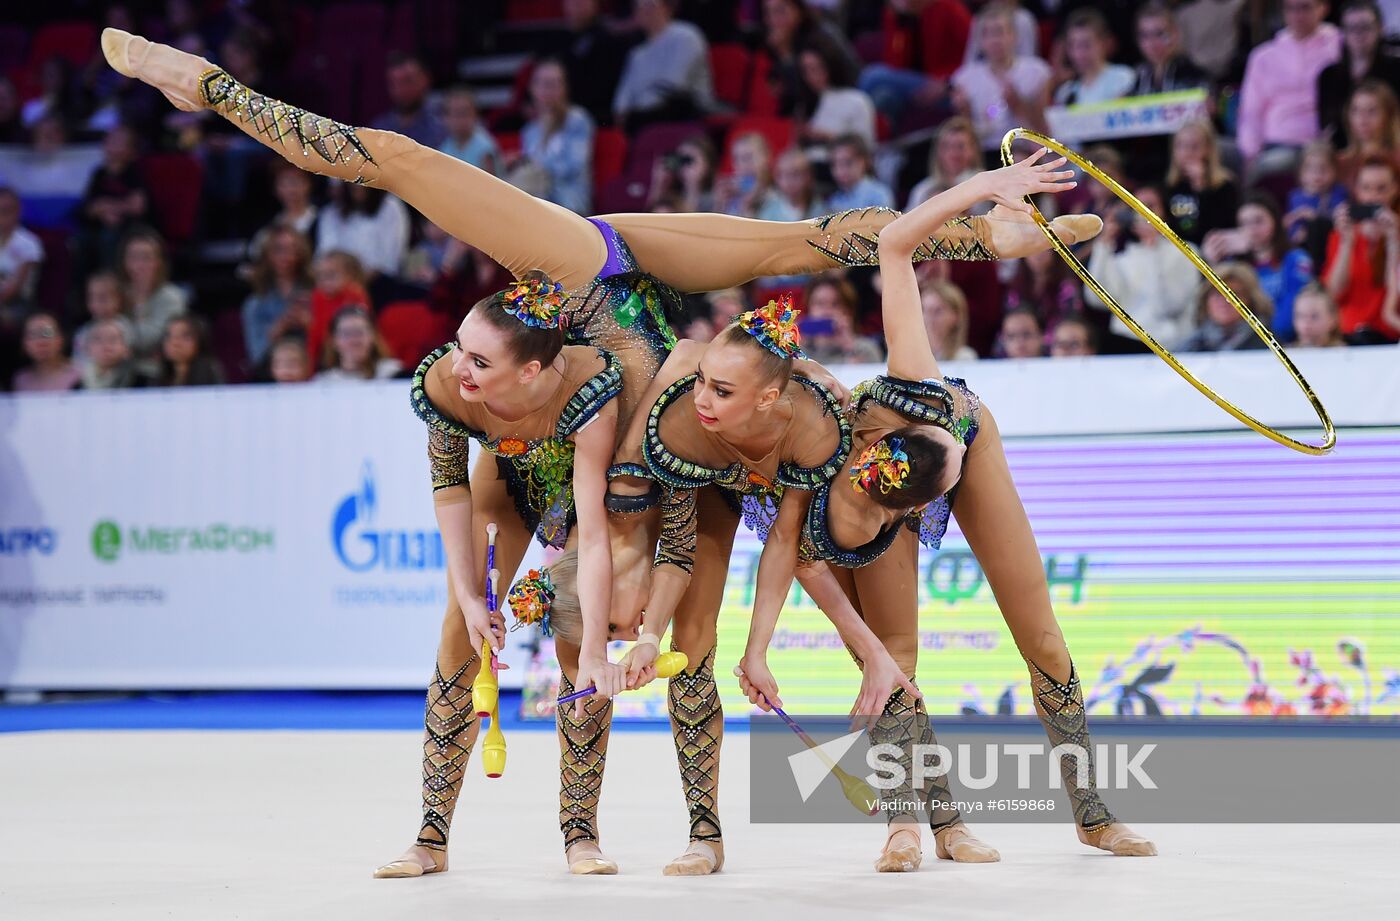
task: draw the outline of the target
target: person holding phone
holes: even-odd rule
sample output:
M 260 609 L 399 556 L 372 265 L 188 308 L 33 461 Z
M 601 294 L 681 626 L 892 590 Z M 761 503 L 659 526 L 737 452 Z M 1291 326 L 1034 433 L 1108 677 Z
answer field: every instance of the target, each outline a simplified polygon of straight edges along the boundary
M 858 295 L 850 281 L 842 277 L 830 276 L 815 279 L 808 285 L 806 293 L 806 311 L 799 324 L 805 351 L 812 360 L 822 364 L 880 363 L 884 361 L 884 352 L 874 338 L 857 334 Z
M 1232 259 L 1247 261 L 1255 270 L 1259 284 L 1275 308 L 1271 327 L 1283 343 L 1294 339 L 1293 303 L 1299 292 L 1314 279 L 1312 258 L 1303 250 L 1289 246 L 1282 215 L 1276 200 L 1266 193 L 1250 193 L 1237 210 L 1237 227 L 1212 231 L 1205 238 L 1203 253 L 1211 263 L 1216 264 Z
M 1373 344 L 1397 341 L 1400 337 L 1400 236 L 1400 223 L 1394 210 L 1397 194 L 1400 190 L 1396 165 L 1387 158 L 1376 157 L 1364 161 L 1358 170 L 1351 201 L 1336 207 L 1332 214 L 1334 227 L 1328 241 L 1326 261 L 1322 275 L 1328 291 L 1338 304 L 1343 335 L 1353 344 Z

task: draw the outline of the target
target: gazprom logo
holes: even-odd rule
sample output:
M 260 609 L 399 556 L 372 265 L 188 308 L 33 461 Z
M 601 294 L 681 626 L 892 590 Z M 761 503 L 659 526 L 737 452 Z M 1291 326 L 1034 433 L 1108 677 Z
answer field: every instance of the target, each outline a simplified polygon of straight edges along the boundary
M 378 502 L 373 467 L 367 461 L 362 468 L 360 488 L 343 499 L 336 509 L 331 523 L 331 541 L 336 554 L 343 566 L 355 572 L 368 572 L 374 570 L 439 570 L 445 568 L 441 537 L 437 530 L 425 531 L 395 530 L 376 527 Z

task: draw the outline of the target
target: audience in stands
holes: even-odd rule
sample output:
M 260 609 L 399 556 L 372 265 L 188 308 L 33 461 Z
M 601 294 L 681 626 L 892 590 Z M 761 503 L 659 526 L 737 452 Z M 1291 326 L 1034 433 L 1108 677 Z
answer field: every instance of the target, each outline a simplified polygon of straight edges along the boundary
M 1165 216 L 1169 225 L 1182 239 L 1199 246 L 1210 231 L 1233 226 L 1239 201 L 1239 187 L 1233 176 L 1222 164 L 1217 135 L 1208 120 L 1196 119 L 1178 128 L 1171 144 L 1171 161 L 1166 178 L 1167 212 Z
M 352 306 L 364 309 L 372 306 L 365 284 L 365 274 L 358 259 L 352 254 L 342 251 L 333 251 L 317 256 L 312 267 L 314 284 L 310 299 L 309 316 L 305 317 L 308 354 L 315 356 L 320 355 L 332 320 L 342 309 Z M 296 327 L 294 323 L 288 323 L 288 331 Z
M 44 256 L 44 248 L 39 238 L 21 224 L 22 207 L 19 195 L 10 188 L 0 186 L 0 328 L 17 327 L 33 306 L 33 298 Z
M 659 158 L 655 161 L 649 200 L 650 205 L 665 201 L 675 202 L 676 210 L 683 212 L 716 211 L 714 190 L 716 167 L 715 147 L 706 134 L 698 134 L 679 145 L 672 154 Z
M 444 127 L 430 105 L 431 78 L 425 64 L 415 55 L 399 52 L 392 56 L 387 67 L 387 89 L 392 108 L 374 119 L 372 127 L 405 135 L 427 147 L 439 148 L 445 136 Z
M 1319 221 L 1327 221 L 1337 206 L 1347 201 L 1348 192 L 1346 186 L 1337 181 L 1336 154 L 1330 142 L 1324 138 L 1308 144 L 1303 150 L 1295 188 L 1290 191 L 1284 221 L 1289 240 L 1297 246 L 1306 243 L 1310 226 Z
M 448 155 L 490 173 L 496 173 L 501 154 L 495 139 L 482 122 L 472 91 L 467 86 L 457 86 L 444 93 L 442 120 L 444 138 L 437 149 Z
M 1052 71 L 1049 65 L 1038 57 L 1017 53 L 1015 27 L 1015 8 L 1003 0 L 993 0 L 978 12 L 976 19 L 978 58 L 962 65 L 952 76 L 954 106 L 962 114 L 970 118 L 985 152 L 997 149 L 1006 131 L 1016 126 L 1045 131 L 1044 109 L 1049 100 Z
M 1187 57 L 1213 79 L 1219 80 L 1228 76 L 1240 55 L 1241 45 L 1247 38 L 1247 28 L 1245 24 L 1246 0 L 1189 0 L 1176 8 L 1176 21 L 1182 36 L 1182 47 Z
M 250 277 L 252 292 L 243 303 L 242 314 L 245 350 L 250 361 L 255 364 L 262 361 L 270 344 L 289 326 L 304 327 L 311 291 L 311 254 L 308 240 L 288 224 L 272 228 Z
M 317 229 L 316 250 L 317 255 L 338 251 L 350 253 L 356 257 L 370 282 L 380 275 L 389 278 L 397 277 L 409 244 L 411 226 L 408 209 L 398 198 L 380 189 L 366 185 L 331 181 L 329 205 L 320 212 Z
M 1050 356 L 1054 358 L 1087 357 L 1097 354 L 1097 332 L 1091 323 L 1082 316 L 1068 315 L 1060 318 L 1053 327 L 1050 338 Z
M 1273 305 L 1272 329 L 1283 343 L 1294 339 L 1293 308 L 1297 294 L 1314 279 L 1312 260 L 1305 251 L 1289 244 L 1278 204 L 1266 193 L 1250 193 L 1237 211 L 1237 228 L 1213 231 L 1206 236 L 1202 252 L 1212 264 L 1237 259 L 1253 266 L 1262 289 Z
M 814 279 L 807 286 L 805 299 L 806 307 L 800 323 L 804 350 L 812 360 L 825 364 L 878 363 L 884 361 L 884 352 L 872 338 L 857 334 L 858 295 L 853 285 L 845 278 L 833 275 Z
M 778 113 L 789 117 L 798 112 L 803 92 L 803 78 L 800 55 L 804 50 L 815 50 L 826 64 L 830 85 L 845 87 L 854 85 L 860 74 L 860 60 L 837 25 L 813 9 L 803 0 L 763 0 L 761 7 L 763 34 L 758 54 L 768 61 L 767 79 L 776 92 Z
M 1400 109 L 1394 88 L 1378 81 L 1368 80 L 1358 86 L 1346 106 L 1347 144 L 1337 156 L 1337 171 L 1339 181 L 1348 187 L 1354 183 L 1360 165 L 1370 159 L 1388 159 L 1400 168 Z
M 75 389 L 81 378 L 81 370 L 65 355 L 63 334 L 57 319 L 47 312 L 36 312 L 27 317 L 23 327 L 23 350 L 30 363 L 15 374 L 12 386 L 16 392 L 64 391 Z
M 149 220 L 149 193 L 137 161 L 138 149 L 136 136 L 128 126 L 120 125 L 107 132 L 102 145 L 103 158 L 94 170 L 87 184 L 80 206 L 81 229 L 75 241 L 78 269 L 85 274 L 111 262 L 124 235 L 133 227 Z
M 273 190 L 280 209 L 271 222 L 259 230 L 251 239 L 248 249 L 249 260 L 257 261 L 269 234 L 278 227 L 289 227 L 310 241 L 317 238 L 317 228 L 320 211 L 313 198 L 313 174 L 295 167 L 280 158 L 272 160 Z
M 326 342 L 322 370 L 315 375 L 317 381 L 340 382 L 363 380 L 381 380 L 398 376 L 404 370 L 399 361 L 389 355 L 388 348 L 375 328 L 370 314 L 362 307 L 352 306 L 341 309 L 334 317 L 330 327 L 330 335 Z
M 1333 229 L 1327 244 L 1327 257 L 1321 276 L 1339 308 L 1342 332 L 1350 341 L 1360 344 L 1396 341 L 1400 336 L 1400 226 L 1395 209 L 1396 196 L 1400 188 L 1394 163 L 1384 158 L 1362 163 L 1352 190 L 1352 202 L 1337 206 L 1333 213 Z
M 978 355 L 967 343 L 969 320 L 967 299 L 961 290 L 951 282 L 936 278 L 926 278 L 920 282 L 921 305 L 925 328 L 935 356 L 939 361 L 968 361 L 977 359 Z
M 125 291 L 125 299 L 130 308 L 133 335 L 128 345 L 135 360 L 146 366 L 155 358 L 168 321 L 187 312 L 189 298 L 185 291 L 170 281 L 170 267 L 164 239 L 151 227 L 135 227 L 125 238 L 120 248 L 118 265 Z
M 792 148 L 778 156 L 775 171 L 775 186 L 784 203 L 797 219 L 807 219 L 820 216 L 823 203 L 818 194 L 811 163 L 805 153 L 797 148 Z
M 129 343 L 134 340 L 135 332 L 128 315 L 126 290 L 119 275 L 112 270 L 102 270 L 88 277 L 85 287 L 85 301 L 86 313 L 92 318 L 78 328 L 73 337 L 73 352 L 75 360 L 81 368 L 85 368 L 89 361 L 88 338 L 97 324 L 110 321 L 121 327 L 125 341 Z
M 308 356 L 305 339 L 296 335 L 287 335 L 275 341 L 269 349 L 267 365 L 267 379 L 274 383 L 301 383 L 310 380 L 312 369 Z
M 730 148 L 731 174 L 718 178 L 715 187 L 716 209 L 728 214 L 774 221 L 796 221 L 801 217 L 774 185 L 770 164 L 771 160 L 768 144 L 761 134 L 751 132 L 735 136 Z
M 632 36 L 613 26 L 600 13 L 599 0 L 562 0 L 567 30 L 566 44 L 560 51 L 560 57 L 564 62 L 573 101 L 587 112 L 596 124 L 610 124 L 613 116 L 613 101 L 628 53 L 634 43 Z
M 1162 0 L 1152 0 L 1139 8 L 1136 18 L 1137 47 L 1142 58 L 1136 69 L 1134 83 L 1128 95 L 1147 95 L 1208 87 L 1209 77 L 1183 52 L 1180 31 L 1171 7 Z
M 524 127 L 521 136 L 524 159 L 547 175 L 545 198 L 577 213 L 589 214 L 592 206 L 593 150 L 595 128 L 592 118 L 584 109 L 571 103 L 566 70 L 560 61 L 550 59 L 538 63 L 531 76 L 529 88 L 534 114 Z
M 129 337 L 129 327 L 113 319 L 93 321 L 86 340 L 87 362 L 82 371 L 81 388 L 91 390 L 122 389 L 130 387 L 137 383 L 139 376 L 135 363 L 131 359 L 131 347 Z
M 1125 65 L 1112 63 L 1108 60 L 1112 38 L 1104 15 L 1093 8 L 1080 8 L 1069 16 L 1064 31 L 1065 53 L 1073 75 L 1056 88 L 1053 99 L 1056 105 L 1084 105 L 1108 101 L 1128 95 L 1132 92 L 1136 79 L 1134 71 Z
M 1038 358 L 1044 356 L 1044 334 L 1043 327 L 1033 311 L 1026 308 L 1018 308 L 1007 312 L 1003 319 L 999 338 L 1000 352 L 1005 358 Z
M 825 146 L 839 136 L 852 135 L 861 137 L 872 149 L 876 142 L 876 113 L 870 97 L 833 71 L 837 63 L 833 53 L 819 44 L 801 49 L 799 56 L 802 90 L 797 114 L 801 122 L 799 136 L 804 144 Z
M 1197 299 L 1194 318 L 1194 330 L 1176 347 L 1183 352 L 1213 352 L 1262 349 L 1266 344 L 1248 325 L 1235 306 L 1213 286 L 1202 281 Z M 1230 262 L 1214 267 L 1218 277 L 1266 327 L 1271 321 L 1273 305 L 1261 287 L 1254 269 L 1241 262 Z
M 966 180 L 980 170 L 982 164 L 978 138 L 970 120 L 963 116 L 954 116 L 941 124 L 930 148 L 928 162 L 928 175 L 912 188 L 905 208 L 910 210 L 937 194 L 941 193 Z M 980 203 L 971 213 L 984 213 L 992 208 L 990 203 Z
M 1296 338 L 1290 343 L 1290 347 L 1315 348 L 1341 347 L 1347 345 L 1341 334 L 1338 306 L 1322 283 L 1313 280 L 1296 295 L 1293 307 L 1293 316 Z
M 694 25 L 674 19 L 676 0 L 635 0 L 635 17 L 645 36 L 642 42 L 630 51 L 613 100 L 613 110 L 617 121 L 632 131 L 653 122 L 681 120 L 703 115 L 715 108 L 709 60 L 709 45 L 703 33 Z
M 871 175 L 872 153 L 862 138 L 855 135 L 846 135 L 836 139 L 831 146 L 831 174 L 835 187 L 826 202 L 825 210 L 835 212 L 858 208 L 877 207 L 893 208 L 895 203 L 893 194 L 888 187 Z
M 1338 148 L 1347 147 L 1349 135 L 1346 119 L 1346 109 L 1355 92 L 1362 84 L 1373 81 L 1393 89 L 1400 86 L 1400 58 L 1389 52 L 1382 44 L 1382 14 L 1374 0 L 1349 0 L 1342 9 L 1341 24 L 1343 47 L 1340 59 L 1319 73 L 1317 88 L 1318 100 L 1318 127 L 1324 135 L 1329 135 Z
M 1024 307 L 1034 312 L 1044 328 L 1052 328 L 1061 317 L 1081 313 L 1084 308 L 1082 285 L 1062 258 L 1050 249 L 1017 260 L 1014 273 L 1006 287 L 1005 304 L 1008 310 Z
M 210 353 L 207 324 L 200 317 L 185 315 L 172 318 L 166 325 L 162 336 L 159 362 L 155 373 L 146 381 L 138 382 L 137 386 L 169 387 L 218 385 L 224 383 L 224 373 L 216 358 Z
M 969 43 L 971 18 L 966 5 L 958 0 L 892 0 L 885 7 L 881 39 L 883 46 L 881 61 L 867 66 L 861 73 L 858 86 L 871 97 L 877 109 L 899 127 L 911 108 L 941 107 L 945 105 L 949 79 L 963 62 Z

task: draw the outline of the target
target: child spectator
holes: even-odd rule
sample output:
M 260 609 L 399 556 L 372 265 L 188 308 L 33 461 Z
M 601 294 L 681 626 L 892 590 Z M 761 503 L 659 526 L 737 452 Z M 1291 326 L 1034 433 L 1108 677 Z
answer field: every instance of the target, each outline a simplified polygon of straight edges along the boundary
M 1294 303 L 1294 326 L 1297 336 L 1291 347 L 1317 348 L 1346 346 L 1341 334 L 1338 306 L 1322 283 L 1314 281 L 1308 284 L 1296 297 Z
M 976 17 L 976 30 L 982 58 L 962 65 L 953 75 L 954 105 L 960 113 L 969 117 L 978 133 L 983 151 L 993 151 L 999 148 L 1002 136 L 1012 127 L 1022 126 L 1039 131 L 1045 131 L 1044 108 L 1048 101 L 1052 70 L 1046 62 L 1037 57 L 1018 55 L 1015 42 L 1015 7 L 1001 0 L 994 0 L 981 9 Z
M 1136 16 L 1136 39 L 1142 62 L 1137 66 L 1135 81 L 1129 95 L 1149 95 L 1208 87 L 1209 77 L 1182 52 L 1181 34 L 1171 8 L 1162 0 L 1151 0 L 1138 9 Z
M 224 384 L 225 379 L 222 367 L 209 350 L 207 325 L 201 318 L 193 316 L 181 316 L 171 319 L 166 325 L 161 345 L 161 355 L 158 371 L 150 382 L 150 386 L 165 387 L 203 386 Z
M 1207 120 L 1197 119 L 1184 124 L 1173 137 L 1171 163 L 1167 176 L 1167 223 L 1183 239 L 1199 247 L 1210 230 L 1232 227 L 1239 200 L 1239 189 L 1232 175 L 1222 166 L 1216 132 Z
M 801 320 L 804 349 L 812 360 L 825 364 L 852 363 L 878 363 L 884 361 L 884 353 L 875 340 L 856 333 L 856 322 L 859 300 L 853 285 L 847 279 L 832 276 L 814 279 L 808 286 L 806 294 L 806 309 Z
M 1042 357 L 1044 353 L 1044 334 L 1039 320 L 1031 309 L 1021 308 L 1007 313 L 1002 322 L 1000 337 L 1001 350 L 1004 357 L 1017 359 Z
M 1087 320 L 1079 316 L 1064 316 L 1054 326 L 1051 334 L 1050 355 L 1055 358 L 1084 357 L 1095 355 L 1097 351 L 1095 330 Z
M 1251 193 L 1237 211 L 1238 227 L 1233 229 L 1212 231 L 1206 238 L 1202 252 L 1210 262 L 1217 263 L 1232 259 L 1245 261 L 1254 267 L 1262 290 L 1269 296 L 1274 308 L 1272 329 L 1281 341 L 1286 342 L 1294 338 L 1293 305 L 1298 292 L 1313 280 L 1313 262 L 1304 250 L 1290 247 L 1276 201 L 1266 193 Z
M 304 316 L 287 317 L 294 305 L 302 305 L 296 313 L 303 313 L 312 285 L 310 270 L 311 254 L 308 240 L 290 226 L 278 226 L 273 229 L 251 274 L 252 292 L 244 302 L 242 308 L 245 347 L 250 360 L 255 364 L 262 362 L 270 343 L 285 326 L 304 327 L 307 321 Z
M 289 335 L 276 340 L 269 349 L 268 374 L 271 381 L 278 384 L 306 382 L 311 376 L 311 368 L 304 339 L 295 335 Z
M 1069 16 L 1064 30 L 1065 54 L 1075 76 L 1058 86 L 1054 95 L 1055 104 L 1064 106 L 1090 104 L 1119 98 L 1131 93 L 1136 78 L 1132 69 L 1124 65 L 1109 63 L 1108 56 L 1111 38 L 1107 22 L 1102 13 L 1092 8 L 1079 8 Z
M 371 283 L 379 275 L 389 279 L 397 277 L 409 243 L 410 221 L 407 207 L 396 197 L 382 190 L 363 185 L 336 181 L 331 183 L 331 203 L 320 215 L 317 233 L 316 253 L 320 255 L 336 251 L 348 252 L 356 257 Z
M 779 156 L 775 170 L 775 186 L 784 203 L 798 220 L 814 218 L 822 214 L 822 201 L 818 198 L 810 161 L 801 149 L 791 148 Z
M 126 236 L 120 248 L 119 269 L 125 290 L 126 301 L 130 306 L 134 336 L 129 344 L 134 360 L 144 364 L 155 359 L 168 320 L 187 312 L 188 298 L 184 290 L 169 282 L 169 267 L 164 240 L 157 231 L 148 227 L 136 227 Z
M 465 85 L 451 88 L 445 95 L 443 101 L 443 123 L 446 135 L 439 148 L 443 153 L 490 173 L 496 173 L 500 154 L 496 141 L 481 122 L 473 94 Z
M 73 338 L 74 359 L 84 367 L 88 360 L 87 337 L 99 322 L 112 321 L 121 326 L 127 343 L 134 339 L 134 329 L 127 315 L 126 291 L 118 275 L 110 271 L 102 271 L 89 276 L 85 289 L 86 308 L 91 319 L 78 329 Z
M 0 186 L 0 329 L 16 329 L 31 307 L 44 253 L 43 245 L 37 236 L 21 225 L 22 206 L 18 194 L 10 188 Z
M 87 362 L 82 371 L 81 389 L 93 390 L 124 389 L 135 385 L 140 377 L 132 360 L 126 326 L 114 319 L 93 321 L 86 340 Z
M 1346 187 L 1337 181 L 1334 149 L 1328 140 L 1318 140 L 1304 147 L 1298 175 L 1298 184 L 1289 194 L 1284 222 L 1287 235 L 1295 245 L 1303 245 L 1308 237 L 1309 223 L 1316 221 L 1327 221 L 1335 208 L 1347 201 Z
M 970 120 L 963 116 L 954 116 L 940 125 L 930 150 L 928 166 L 929 175 L 913 187 L 905 210 L 911 210 L 930 198 L 963 182 L 982 168 L 978 138 Z M 983 202 L 971 209 L 971 214 L 982 214 L 991 209 L 991 202 Z
M 1396 166 L 1391 160 L 1377 159 L 1362 163 L 1352 193 L 1353 204 L 1339 205 L 1333 212 L 1334 228 L 1328 241 L 1326 261 L 1322 275 L 1328 290 L 1338 304 L 1343 334 L 1354 344 L 1393 342 L 1400 336 L 1400 310 L 1397 303 L 1397 285 L 1400 281 L 1400 226 L 1394 208 L 1398 188 Z
M 51 314 L 40 312 L 29 315 L 23 327 L 23 349 L 31 364 L 15 373 L 12 388 L 17 392 L 63 391 L 75 389 L 81 378 L 81 370 L 65 355 L 63 334 L 56 319 Z
M 330 335 L 324 346 L 323 369 L 315 376 L 318 381 L 339 382 L 361 380 L 378 380 L 396 377 L 403 369 L 399 361 L 389 356 L 389 350 L 375 328 L 370 314 L 363 307 L 350 306 L 342 309 L 335 315 L 330 328 Z
M 1212 285 L 1203 281 L 1196 299 L 1195 316 L 1195 330 L 1180 344 L 1179 349 L 1185 352 L 1213 352 L 1261 349 L 1267 347 L 1233 305 Z M 1255 271 L 1243 262 L 1228 262 L 1216 268 L 1217 275 L 1266 326 L 1271 322 L 1272 304 L 1260 286 Z
M 836 187 L 826 202 L 826 210 L 832 212 L 869 207 L 894 208 L 893 194 L 888 187 L 870 175 L 871 163 L 871 153 L 862 138 L 853 135 L 839 137 L 833 144 L 831 150 L 831 171 Z
M 927 334 L 935 356 L 940 361 L 976 361 L 979 356 L 967 343 L 969 320 L 968 304 L 962 290 L 949 281 L 936 278 L 925 278 L 920 284 L 922 313 Z
M 337 314 L 349 305 L 367 309 L 372 304 L 364 285 L 364 274 L 358 261 L 352 254 L 341 251 L 333 251 L 318 257 L 313 264 L 314 285 L 310 300 L 310 314 L 306 331 L 309 355 L 320 355 L 332 321 Z M 284 331 L 291 331 L 292 327 L 288 326 Z
M 770 155 L 767 143 L 761 134 L 751 132 L 737 136 L 731 146 L 732 175 L 720 178 L 716 183 L 716 203 L 721 211 L 728 214 L 773 221 L 796 221 L 800 217 L 773 185 L 770 167 Z

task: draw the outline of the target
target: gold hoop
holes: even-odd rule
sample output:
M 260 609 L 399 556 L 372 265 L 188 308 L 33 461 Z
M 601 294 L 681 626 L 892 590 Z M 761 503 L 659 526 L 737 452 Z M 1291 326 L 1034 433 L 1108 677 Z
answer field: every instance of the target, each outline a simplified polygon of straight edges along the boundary
M 1228 301 L 1275 355 L 1303 392 L 1323 425 L 1325 439 L 1318 445 L 1302 442 L 1262 423 L 1204 384 L 1120 306 L 1053 231 L 1050 224 L 1028 196 L 1024 199 L 1031 207 L 1032 218 L 1049 240 L 1054 250 L 1086 285 L 1147 346 L 1193 387 L 1232 416 L 1260 434 L 1284 446 L 1306 454 L 1321 455 L 1330 451 L 1336 442 L 1335 427 L 1325 407 L 1291 360 L 1269 328 L 1265 326 L 1199 255 L 1182 241 L 1161 219 L 1118 183 L 1085 158 L 1056 140 L 1024 128 L 1014 128 L 1007 132 L 1001 143 L 1002 162 L 1006 165 L 1013 165 L 1012 142 L 1023 137 L 1066 158 L 1111 191 L 1186 256 L 1209 283 Z

